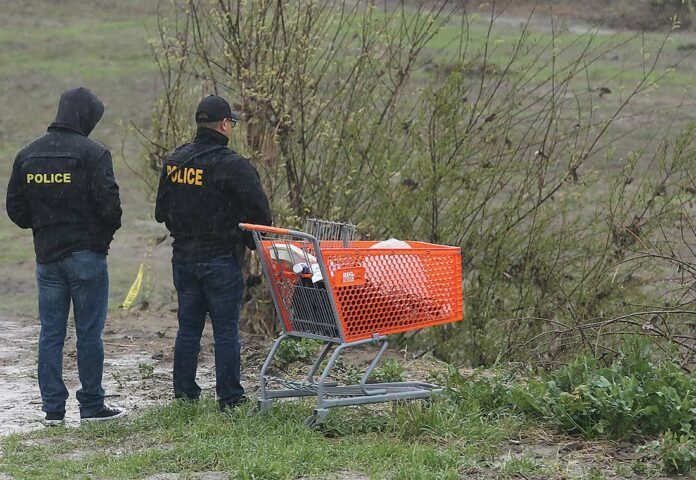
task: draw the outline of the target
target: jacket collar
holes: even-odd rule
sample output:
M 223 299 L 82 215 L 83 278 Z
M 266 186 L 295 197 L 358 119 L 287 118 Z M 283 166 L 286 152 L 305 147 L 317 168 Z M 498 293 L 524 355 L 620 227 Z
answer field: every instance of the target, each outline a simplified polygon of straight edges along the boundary
M 198 127 L 193 143 L 202 144 L 215 144 L 225 146 L 228 144 L 229 140 L 226 136 L 214 130 L 202 127 Z
M 52 132 L 50 131 L 61 130 L 66 130 L 84 136 L 86 136 L 83 131 L 82 131 L 78 128 L 74 127 L 70 125 L 53 122 L 48 128 L 47 131 Z

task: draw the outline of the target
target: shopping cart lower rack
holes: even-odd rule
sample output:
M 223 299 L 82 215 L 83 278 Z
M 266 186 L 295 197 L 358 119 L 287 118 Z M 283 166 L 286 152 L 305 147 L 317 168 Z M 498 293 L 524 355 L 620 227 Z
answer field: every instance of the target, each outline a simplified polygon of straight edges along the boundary
M 307 423 L 313 427 L 325 419 L 331 407 L 365 404 L 399 400 L 428 398 L 442 391 L 438 386 L 422 382 L 402 382 L 368 383 L 368 379 L 388 346 L 388 335 L 463 320 L 463 299 L 460 249 L 421 242 L 390 240 L 384 242 L 354 241 L 355 227 L 350 224 L 310 219 L 307 229 L 310 233 L 260 225 L 240 224 L 241 229 L 252 232 L 264 275 L 268 282 L 283 333 L 274 343 L 261 369 L 258 408 L 263 411 L 270 409 L 274 399 L 294 397 L 317 396 L 317 406 Z M 303 382 L 268 377 L 267 372 L 281 343 L 290 337 L 304 337 L 326 342 Z M 327 380 L 341 352 L 348 348 L 373 343 L 382 344 L 358 384 L 341 386 Z M 332 353 L 317 380 L 316 375 L 332 349 Z

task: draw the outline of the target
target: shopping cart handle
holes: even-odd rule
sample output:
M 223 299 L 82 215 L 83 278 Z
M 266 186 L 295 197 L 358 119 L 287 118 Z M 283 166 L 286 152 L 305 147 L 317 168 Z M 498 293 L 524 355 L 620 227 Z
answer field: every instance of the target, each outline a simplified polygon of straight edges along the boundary
M 240 229 L 250 231 L 256 231 L 274 234 L 281 235 L 288 235 L 291 231 L 288 229 L 282 228 L 263 225 L 240 223 L 239 226 Z

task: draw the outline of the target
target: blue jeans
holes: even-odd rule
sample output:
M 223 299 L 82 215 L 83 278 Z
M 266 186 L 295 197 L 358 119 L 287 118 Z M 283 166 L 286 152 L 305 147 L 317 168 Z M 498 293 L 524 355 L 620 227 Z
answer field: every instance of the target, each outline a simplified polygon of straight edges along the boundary
M 210 317 L 213 330 L 215 350 L 216 390 L 219 404 L 224 405 L 239 399 L 245 392 L 240 382 L 240 359 L 239 316 L 244 286 L 242 272 L 234 256 L 221 256 L 199 263 L 173 263 L 173 276 L 178 298 L 178 322 L 179 326 L 175 344 L 173 374 L 175 398 L 199 399 L 201 389 L 196 382 L 196 376 L 201 336 L 204 328 L 207 312 Z
M 45 264 L 37 264 L 36 272 L 41 329 L 39 338 L 38 377 L 44 412 L 64 413 L 68 392 L 62 379 L 63 349 L 71 300 L 73 305 L 77 340 L 77 364 L 81 387 L 76 394 L 82 415 L 91 415 L 103 408 L 104 392 L 102 385 L 103 363 L 104 357 L 102 334 L 107 314 L 109 281 L 106 255 L 90 251 L 79 251 L 62 260 Z

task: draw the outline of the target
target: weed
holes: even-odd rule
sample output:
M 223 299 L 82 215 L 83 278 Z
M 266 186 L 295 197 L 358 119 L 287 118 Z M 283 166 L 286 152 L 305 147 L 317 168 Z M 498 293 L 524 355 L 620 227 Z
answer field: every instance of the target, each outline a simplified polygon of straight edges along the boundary
M 284 366 L 297 361 L 306 362 L 313 358 L 316 355 L 320 342 L 311 339 L 303 338 L 300 339 L 290 338 L 281 343 L 275 355 L 275 363 L 279 366 Z
M 615 476 L 620 477 L 624 477 L 628 476 L 629 472 L 629 469 L 625 464 L 621 463 L 616 463 L 613 467 L 613 472 Z
M 668 431 L 665 435 L 662 443 L 660 447 L 660 452 L 664 468 L 667 473 L 671 473 L 684 474 L 696 468 L 696 436 L 692 432 L 677 434 Z
M 119 389 L 120 389 L 124 388 L 126 379 L 124 378 L 122 373 L 118 372 L 112 372 L 111 374 L 113 379 L 115 380 L 117 384 Z
M 361 382 L 364 372 L 364 370 L 355 366 L 345 362 L 343 359 L 339 358 L 339 359 L 336 363 L 335 371 L 340 372 L 341 379 L 348 384 L 356 384 Z
M 523 477 L 528 474 L 534 474 L 539 473 L 541 469 L 539 464 L 532 458 L 525 456 L 515 457 L 511 456 L 505 460 L 501 468 L 501 472 Z
M 629 439 L 637 436 L 665 434 L 662 442 L 656 441 L 648 445 L 660 457 L 667 472 L 686 472 L 696 467 L 696 436 L 692 433 L 696 427 L 695 378 L 670 362 L 657 363 L 652 361 L 649 349 L 639 350 L 620 356 L 607 366 L 603 366 L 593 357 L 583 356 L 558 370 L 536 376 L 531 372 L 521 375 L 503 370 L 486 375 L 476 372 L 471 377 L 465 377 L 455 370 L 451 370 L 448 385 L 448 398 L 462 411 L 474 412 L 483 416 L 512 415 L 522 413 L 553 424 L 562 432 L 593 438 Z M 645 472 L 641 465 L 635 464 L 631 466 L 638 475 Z M 408 419 L 400 419 L 406 425 L 410 425 Z M 588 478 L 593 478 L 594 473 L 590 472 Z
M 141 363 L 138 365 L 138 369 L 140 373 L 143 380 L 152 378 L 154 374 L 154 365 L 151 364 Z
M 404 381 L 404 367 L 399 361 L 393 358 L 388 359 L 374 370 L 370 377 L 376 381 L 385 382 Z
M 639 451 L 650 451 L 655 454 L 661 459 L 664 471 L 669 474 L 685 474 L 696 469 L 696 435 L 690 430 L 677 433 L 668 430 L 661 440 L 655 440 L 640 448 Z
M 625 439 L 639 434 L 654 435 L 670 430 L 675 431 L 696 427 L 696 401 L 693 394 L 696 389 L 693 376 L 685 373 L 676 365 L 669 362 L 653 365 L 645 355 L 637 354 L 632 357 L 619 358 L 606 367 L 601 367 L 593 357 L 582 357 L 552 373 L 529 379 L 527 383 L 514 385 L 507 396 L 511 404 L 521 411 L 541 417 L 554 423 L 564 432 L 581 434 L 587 437 L 604 437 L 616 439 Z
M 635 461 L 631 463 L 631 469 L 635 475 L 645 475 L 647 472 L 647 466 L 641 461 Z
M 603 480 L 606 478 L 604 474 L 599 470 L 595 467 L 591 468 L 587 474 L 583 475 L 582 479 L 585 480 Z
M 505 409 L 509 409 L 508 398 L 508 393 L 514 379 L 511 373 L 503 371 L 497 372 L 488 371 L 484 376 L 481 370 L 477 370 L 469 377 L 462 376 L 456 369 L 451 369 L 447 384 L 447 395 L 462 408 L 471 411 L 487 413 Z

